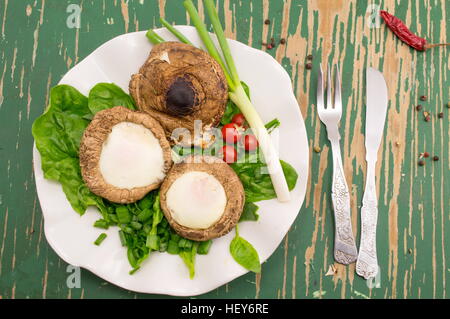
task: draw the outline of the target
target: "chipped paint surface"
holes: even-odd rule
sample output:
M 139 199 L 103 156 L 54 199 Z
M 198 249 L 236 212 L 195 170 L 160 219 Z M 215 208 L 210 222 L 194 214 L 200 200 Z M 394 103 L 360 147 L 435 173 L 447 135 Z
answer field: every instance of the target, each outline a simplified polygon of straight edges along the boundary
M 448 49 L 434 49 L 424 53 L 412 50 L 400 42 L 381 24 L 381 28 L 369 28 L 367 7 L 374 1 L 314 0 L 219 0 L 219 16 L 224 23 L 227 36 L 268 52 L 280 62 L 290 75 L 308 133 L 311 169 L 304 206 L 290 231 L 271 258 L 263 266 L 261 275 L 248 274 L 206 295 L 210 297 L 285 298 L 448 298 L 450 277 L 450 209 L 449 190 L 450 171 L 449 110 L 446 106 L 450 99 L 450 65 Z M 0 298 L 78 298 L 109 297 L 139 298 L 146 296 L 119 289 L 82 269 L 81 289 L 67 289 L 67 266 L 47 244 L 43 231 L 43 220 L 36 193 L 32 168 L 32 144 L 31 127 L 33 120 L 43 112 L 48 101 L 50 90 L 68 70 L 104 42 L 118 35 L 159 26 L 159 17 L 164 16 L 170 23 L 187 24 L 189 20 L 179 1 L 107 0 L 0 0 L 0 192 Z M 359 210 L 364 187 L 365 166 L 364 149 L 364 71 L 367 65 L 381 69 L 387 80 L 390 100 L 386 125 L 377 165 L 377 190 L 379 195 L 378 256 L 381 269 L 379 285 L 368 286 L 366 282 L 355 274 L 355 267 L 335 264 L 333 258 L 334 229 L 330 193 L 332 158 L 325 131 L 317 116 L 314 91 L 318 64 L 339 63 L 343 74 L 343 111 L 341 123 L 341 142 L 345 174 L 350 187 L 353 229 L 359 243 Z M 432 43 L 448 42 L 450 2 L 437 0 L 405 1 L 384 0 L 383 9 L 395 14 Z M 68 4 L 79 4 L 82 9 L 80 29 L 66 27 Z M 441 158 L 437 163 L 427 159 L 425 167 L 417 166 L 418 155 L 426 151 Z M 431 122 L 424 122 L 422 113 L 413 109 L 419 103 L 432 114 Z M 268 51 L 262 44 L 271 42 L 272 37 L 278 46 Z M 312 71 L 305 68 L 309 53 L 313 55 Z M 321 153 L 312 152 L 313 146 L 321 146 Z M 428 101 L 420 102 L 420 95 L 428 95 Z M 444 119 L 437 119 L 438 112 L 444 112 Z M 286 39 L 286 44 L 278 45 L 281 38 Z M 268 17 L 271 24 L 263 24 Z M 204 17 L 202 5 L 200 15 Z

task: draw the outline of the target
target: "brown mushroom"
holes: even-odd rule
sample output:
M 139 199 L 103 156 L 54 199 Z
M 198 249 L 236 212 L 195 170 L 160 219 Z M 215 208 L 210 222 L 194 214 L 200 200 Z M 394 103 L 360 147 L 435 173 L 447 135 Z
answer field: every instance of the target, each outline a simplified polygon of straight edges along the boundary
M 242 213 L 245 200 L 245 194 L 241 181 L 232 168 L 219 158 L 208 156 L 191 155 L 186 157 L 183 161 L 174 165 L 169 172 L 161 186 L 160 193 L 160 204 L 165 216 L 174 230 L 180 235 L 186 238 L 197 241 L 203 241 L 223 236 L 235 227 Z
M 82 176 L 88 187 L 93 193 L 112 202 L 121 203 L 132 203 L 142 198 L 149 192 L 159 187 L 172 164 L 171 151 L 170 145 L 165 136 L 164 131 L 159 123 L 146 113 L 133 111 L 121 106 L 101 111 L 96 114 L 86 129 L 81 139 L 79 156 Z
M 129 90 L 137 105 L 139 110 L 146 112 L 159 121 L 165 130 L 167 138 L 173 143 L 188 145 L 194 144 L 203 146 L 203 140 L 194 136 L 195 121 L 200 119 L 201 123 L 197 136 L 202 136 L 203 132 L 210 128 L 218 125 L 224 113 L 228 97 L 228 87 L 222 68 L 211 56 L 204 51 L 187 44 L 176 42 L 165 42 L 154 46 L 145 64 L 140 68 L 139 73 L 132 76 L 129 86 Z M 190 138 L 183 138 L 178 136 L 176 129 L 187 129 L 190 134 Z

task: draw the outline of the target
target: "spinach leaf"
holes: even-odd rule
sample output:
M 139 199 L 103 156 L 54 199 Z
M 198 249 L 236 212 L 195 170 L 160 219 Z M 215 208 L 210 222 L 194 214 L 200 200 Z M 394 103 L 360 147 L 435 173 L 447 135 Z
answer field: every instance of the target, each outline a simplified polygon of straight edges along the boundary
M 41 156 L 42 166 L 45 178 L 58 181 L 61 183 L 64 193 L 75 211 L 81 215 L 84 213 L 88 206 L 95 205 L 102 201 L 99 197 L 91 193 L 82 180 L 81 175 L 78 156 L 80 140 L 86 127 L 89 123 L 88 119 L 92 114 L 88 107 L 88 102 L 87 98 L 74 88 L 67 85 L 60 85 L 52 88 L 50 95 L 50 103 L 45 113 L 35 120 L 32 127 L 32 133 Z
M 257 205 L 251 202 L 246 202 L 244 206 L 243 211 L 239 220 L 239 222 L 248 221 L 257 221 L 259 218 L 259 214 L 258 216 L 257 212 L 259 208 Z
M 88 105 L 91 112 L 95 114 L 99 111 L 117 106 L 122 106 L 134 110 L 136 109 L 133 99 L 119 87 L 112 83 L 99 83 L 92 88 L 89 94 L 89 100 Z
M 259 273 L 261 270 L 261 266 L 258 254 L 256 250 L 248 241 L 243 238 L 239 236 L 238 228 L 236 225 L 236 235 L 232 241 L 231 241 L 229 249 L 231 254 L 235 261 L 246 269 L 256 273 Z
M 37 119 L 33 124 L 32 132 L 42 159 L 42 167 L 45 178 L 60 181 L 67 198 L 75 211 L 81 215 L 85 212 L 88 206 L 96 206 L 102 215 L 102 219 L 96 221 L 94 226 L 105 229 L 114 225 L 119 227 L 119 237 L 123 246 L 127 247 L 127 257 L 132 268 L 130 274 L 135 273 L 152 251 L 158 250 L 162 252 L 167 250 L 170 241 L 177 243 L 178 253 L 189 269 L 191 279 L 195 273 L 195 257 L 198 249 L 200 254 L 207 254 L 211 245 L 211 241 L 206 242 L 199 248 L 199 244 L 185 239 L 181 239 L 171 229 L 161 210 L 158 191 L 152 191 L 139 201 L 133 204 L 123 205 L 110 202 L 91 193 L 82 179 L 79 164 L 79 144 L 84 131 L 95 113 L 101 110 L 121 105 L 134 110 L 134 104 L 131 98 L 117 86 L 113 84 L 102 83 L 95 86 L 91 91 L 88 99 L 73 87 L 66 85 L 60 85 L 53 88 L 50 95 L 50 102 L 46 112 Z M 104 236 L 95 242 L 100 244 Z
M 256 163 L 233 163 L 231 166 L 239 177 L 244 187 L 247 202 L 254 202 L 276 198 L 276 194 L 265 164 L 260 161 Z M 298 178 L 298 174 L 292 166 L 284 161 L 280 161 L 285 176 L 288 184 L 289 190 L 292 190 L 295 186 Z
M 199 243 L 197 242 L 193 244 L 191 249 L 181 250 L 179 253 L 179 255 L 182 259 L 188 268 L 190 274 L 190 278 L 193 279 L 195 275 L 195 258 L 197 254 L 197 250 Z

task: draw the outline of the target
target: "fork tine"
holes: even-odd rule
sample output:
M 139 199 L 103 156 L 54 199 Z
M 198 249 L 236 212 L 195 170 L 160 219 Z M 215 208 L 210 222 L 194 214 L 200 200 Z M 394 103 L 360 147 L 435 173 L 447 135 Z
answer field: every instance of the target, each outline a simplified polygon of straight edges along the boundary
M 320 63 L 320 68 L 318 77 L 317 90 L 317 105 L 318 111 L 324 110 L 324 103 L 323 84 L 323 72 L 321 64 Z
M 332 109 L 333 107 L 331 89 L 332 85 L 331 74 L 331 70 L 329 62 L 328 64 L 328 68 L 327 85 L 327 102 L 326 109 Z
M 337 111 L 342 112 L 342 105 L 341 92 L 340 73 L 339 64 L 336 65 L 335 84 L 335 89 L 334 106 Z

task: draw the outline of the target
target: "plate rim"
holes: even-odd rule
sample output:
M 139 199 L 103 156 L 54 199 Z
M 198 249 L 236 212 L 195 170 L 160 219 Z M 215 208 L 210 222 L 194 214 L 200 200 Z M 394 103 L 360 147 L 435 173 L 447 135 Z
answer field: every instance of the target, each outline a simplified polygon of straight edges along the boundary
M 41 201 L 37 185 L 38 181 L 35 177 L 36 194 L 37 193 L 44 223 L 44 232 L 46 240 L 55 253 L 68 264 L 88 270 L 96 276 L 116 286 L 129 291 L 146 294 L 156 294 L 172 296 L 196 296 L 210 292 L 250 272 L 246 270 L 235 276 L 230 280 L 226 279 L 210 287 L 203 288 L 193 287 L 195 291 L 187 292 L 173 291 L 169 292 L 158 289 L 154 289 L 152 291 L 140 289 L 132 289 L 107 277 L 97 272 L 91 265 L 84 263 L 80 263 L 74 260 L 68 255 L 59 249 L 57 247 L 49 234 L 50 223 L 46 219 L 44 210 L 41 205 Z M 296 187 L 301 187 L 301 199 L 297 199 L 301 203 L 299 208 L 288 229 L 284 234 L 272 252 L 264 259 L 260 259 L 261 265 L 268 260 L 279 246 L 300 214 L 302 208 L 305 200 L 309 176 L 309 170 L 310 166 L 309 159 L 309 150 L 308 137 L 303 116 L 300 110 L 300 106 L 294 92 L 291 78 L 287 72 L 279 62 L 272 56 L 266 52 L 252 47 L 239 41 L 227 37 L 227 41 L 232 43 L 243 49 L 271 60 L 272 64 L 278 68 L 280 73 L 289 84 L 290 99 L 295 100 L 298 107 L 295 111 L 300 120 L 301 125 L 299 128 L 302 132 L 304 137 L 305 153 L 307 158 L 304 162 L 305 166 L 304 181 L 300 186 L 298 182 Z M 146 31 L 138 31 L 121 34 L 110 39 L 99 46 L 80 61 L 64 74 L 58 83 L 58 85 L 81 64 L 85 63 L 87 59 L 94 55 L 104 47 L 110 43 L 120 38 L 140 33 L 145 35 Z M 33 175 L 38 169 L 42 171 L 42 167 L 37 167 L 37 162 L 41 162 L 41 156 L 33 139 Z M 174 25 L 174 27 L 184 29 L 195 29 L 194 27 L 185 25 Z M 168 30 L 164 28 L 153 29 L 157 33 Z M 210 33 L 213 41 L 217 41 L 214 34 Z M 58 181 L 46 180 L 61 186 Z M 36 160 L 36 156 L 40 157 L 38 161 Z

